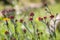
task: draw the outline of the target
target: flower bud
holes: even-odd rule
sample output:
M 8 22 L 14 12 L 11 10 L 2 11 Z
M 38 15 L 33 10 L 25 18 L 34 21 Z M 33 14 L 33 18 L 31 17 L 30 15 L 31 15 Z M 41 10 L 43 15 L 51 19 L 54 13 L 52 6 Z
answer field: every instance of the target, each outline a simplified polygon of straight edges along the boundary
M 53 19 L 54 17 L 54 15 L 51 15 L 50 18 Z
M 23 23 L 23 19 L 20 19 L 20 23 Z
M 38 20 L 41 21 L 44 19 L 40 17 L 39 16 Z
M 32 12 L 31 11 L 30 16 L 34 16 L 34 13 Z
M 34 18 L 29 18 L 30 21 L 34 20 L 32 19 Z
M 45 19 L 47 19 L 46 15 L 44 18 Z
M 14 16 L 9 16 L 10 19 L 14 19 Z

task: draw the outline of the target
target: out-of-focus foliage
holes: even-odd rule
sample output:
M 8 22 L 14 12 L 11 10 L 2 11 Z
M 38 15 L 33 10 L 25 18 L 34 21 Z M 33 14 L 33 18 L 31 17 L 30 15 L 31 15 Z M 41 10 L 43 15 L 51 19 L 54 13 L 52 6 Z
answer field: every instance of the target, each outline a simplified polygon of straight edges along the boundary
M 60 0 L 55 0 L 57 3 L 60 2 Z

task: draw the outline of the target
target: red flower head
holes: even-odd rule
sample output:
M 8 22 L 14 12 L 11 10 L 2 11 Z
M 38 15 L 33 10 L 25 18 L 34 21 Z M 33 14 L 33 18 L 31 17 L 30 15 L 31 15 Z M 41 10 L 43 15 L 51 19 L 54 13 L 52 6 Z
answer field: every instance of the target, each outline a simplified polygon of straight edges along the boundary
M 20 19 L 20 22 L 23 23 L 23 19 Z
M 41 21 L 44 19 L 40 17 L 39 16 L 38 20 Z
M 30 21 L 34 20 L 32 19 L 34 18 L 29 18 Z
M 54 15 L 51 15 L 50 17 L 51 19 L 54 18 Z
M 44 18 L 45 19 L 47 19 L 46 15 Z
M 14 16 L 11 16 L 8 18 L 13 19 L 14 19 Z
M 4 16 L 7 11 L 5 10 L 4 10 L 3 9 L 2 13 Z
M 32 12 L 31 11 L 30 16 L 34 16 L 34 13 Z
M 5 31 L 5 34 L 8 35 L 10 33 L 7 31 Z

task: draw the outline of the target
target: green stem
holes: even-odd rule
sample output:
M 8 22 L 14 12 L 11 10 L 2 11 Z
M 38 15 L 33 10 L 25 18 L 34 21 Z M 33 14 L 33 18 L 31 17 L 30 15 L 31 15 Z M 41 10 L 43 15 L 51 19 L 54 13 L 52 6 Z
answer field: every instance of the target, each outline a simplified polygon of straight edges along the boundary
M 29 29 L 26 25 L 26 23 L 23 23 L 23 24 L 25 27 L 30 33 L 32 35 L 31 31 Z
M 34 39 L 36 40 L 36 36 L 35 27 L 32 21 L 31 20 L 32 27 L 33 25 L 34 33 Z

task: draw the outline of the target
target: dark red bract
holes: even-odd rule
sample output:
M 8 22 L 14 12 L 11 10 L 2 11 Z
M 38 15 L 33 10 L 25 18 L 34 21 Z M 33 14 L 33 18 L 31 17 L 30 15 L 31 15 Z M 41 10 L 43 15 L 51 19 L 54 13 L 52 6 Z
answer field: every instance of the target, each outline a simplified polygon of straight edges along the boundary
M 32 12 L 31 11 L 30 16 L 34 16 L 34 13 Z
M 44 18 L 45 19 L 47 19 L 46 15 Z
M 50 17 L 51 19 L 54 18 L 54 15 L 51 15 Z
M 9 16 L 10 19 L 14 19 L 14 16 Z
M 39 16 L 38 20 L 41 21 L 44 19 L 40 17 Z
M 34 18 L 29 18 L 30 21 L 34 20 L 32 19 Z

